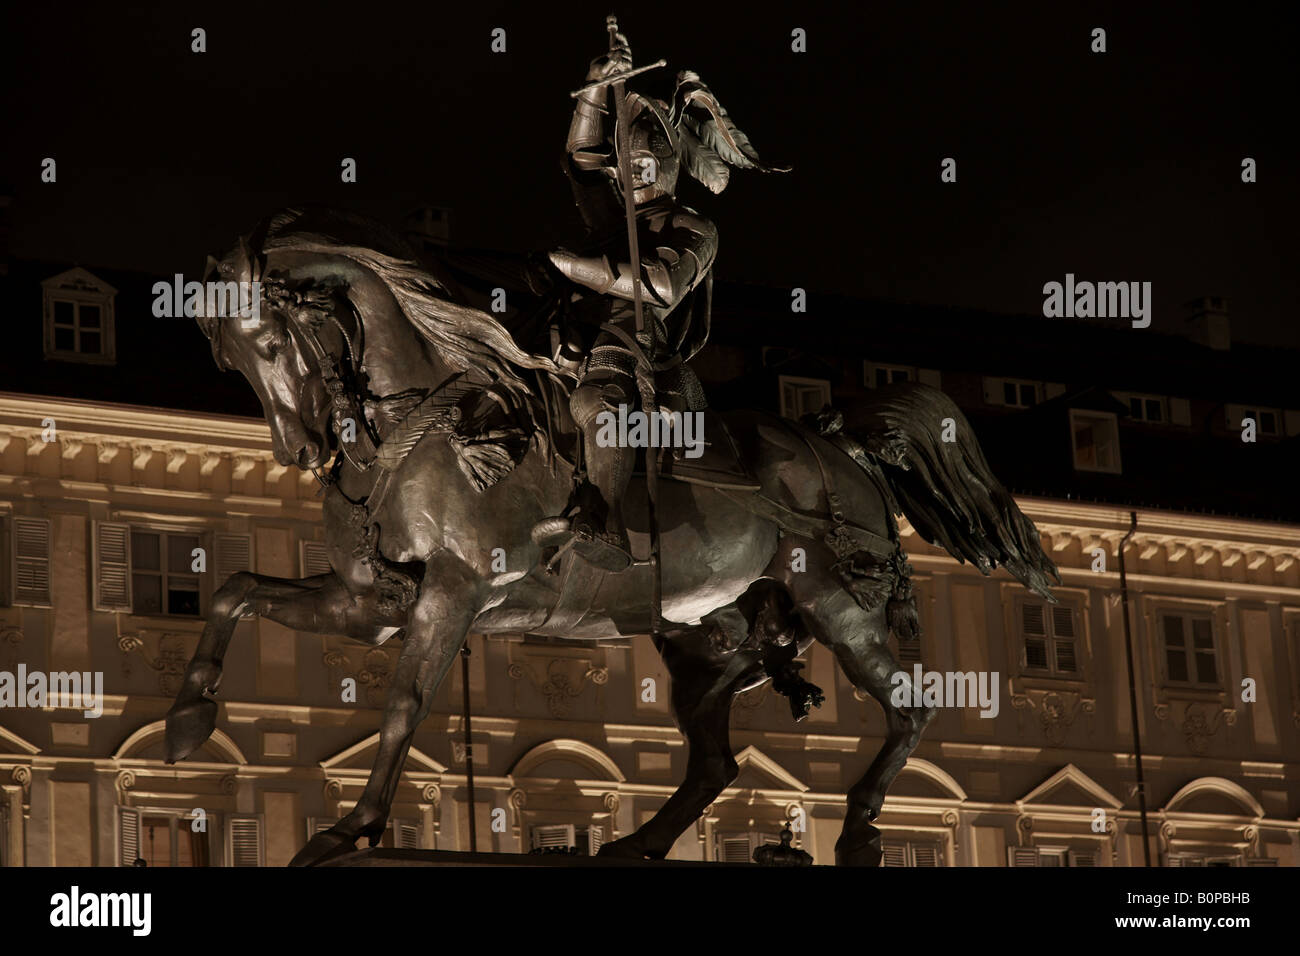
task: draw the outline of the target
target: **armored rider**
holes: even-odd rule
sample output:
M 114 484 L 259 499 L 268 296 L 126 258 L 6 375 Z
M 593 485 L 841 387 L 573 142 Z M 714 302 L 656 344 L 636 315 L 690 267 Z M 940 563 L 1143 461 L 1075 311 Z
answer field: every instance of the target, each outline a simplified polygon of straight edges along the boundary
M 636 402 L 636 347 L 654 360 L 657 402 L 669 411 L 700 411 L 706 406 L 699 380 L 686 363 L 703 347 L 709 333 L 711 273 L 719 239 L 714 224 L 675 198 L 676 183 L 682 168 L 716 194 L 726 187 L 730 166 L 780 172 L 761 163 L 749 142 L 695 73 L 679 72 L 673 104 L 625 91 L 630 143 L 617 142 L 613 83 L 580 93 L 568 133 L 566 167 L 578 208 L 588 231 L 584 255 L 561 248 L 549 254 L 550 261 L 567 279 L 598 294 L 574 297 L 573 311 L 580 320 L 599 327 L 569 405 L 582 434 L 585 472 L 568 513 L 574 550 L 592 565 L 608 571 L 622 571 L 632 562 L 621 502 L 634 466 L 635 448 L 599 444 L 597 416 Z M 645 330 L 635 329 L 633 279 L 618 157 L 625 148 L 630 156 Z M 609 53 L 592 61 L 586 79 L 589 85 L 632 69 L 632 55 L 625 36 L 618 33 Z

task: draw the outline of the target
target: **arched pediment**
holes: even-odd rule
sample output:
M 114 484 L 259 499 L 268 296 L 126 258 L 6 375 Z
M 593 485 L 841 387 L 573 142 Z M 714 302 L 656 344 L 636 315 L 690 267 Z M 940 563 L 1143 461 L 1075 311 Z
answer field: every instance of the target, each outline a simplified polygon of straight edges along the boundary
M 1203 777 L 1188 783 L 1170 798 L 1164 809 L 1168 812 L 1201 813 L 1263 817 L 1264 811 L 1261 805 L 1249 792 L 1233 781 L 1219 777 Z
M 159 720 L 143 726 L 128 736 L 113 755 L 115 759 L 133 758 L 162 760 L 165 735 L 165 720 Z M 202 761 L 207 756 L 208 762 L 244 765 L 249 763 L 240 749 L 230 736 L 220 729 L 214 729 L 211 735 L 190 759 Z
M 890 790 L 891 795 L 931 798 L 966 800 L 968 796 L 957 780 L 937 765 L 921 758 L 909 757 L 906 764 L 899 774 Z
M 538 777 L 568 779 L 583 778 L 582 774 L 590 772 L 590 779 L 605 779 L 625 783 L 625 776 L 611 757 L 599 749 L 582 741 L 570 739 L 556 739 L 535 746 L 519 758 L 509 772 L 514 777 Z

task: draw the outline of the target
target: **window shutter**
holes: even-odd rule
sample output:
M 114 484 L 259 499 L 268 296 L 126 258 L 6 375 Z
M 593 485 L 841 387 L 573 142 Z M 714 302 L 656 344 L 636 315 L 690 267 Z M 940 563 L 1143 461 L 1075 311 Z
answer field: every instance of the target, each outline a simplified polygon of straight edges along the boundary
M 324 543 L 305 541 L 301 543 L 301 565 L 303 578 L 332 573 L 332 568 L 329 562 L 327 547 Z
M 219 588 L 236 572 L 252 571 L 251 534 L 216 534 L 214 544 L 214 587 Z
M 336 821 L 328 818 L 310 817 L 307 820 L 307 839 L 309 840 L 317 834 L 325 831 L 331 828 Z
M 1015 867 L 1039 867 L 1039 854 L 1037 848 L 1008 848 L 1008 865 Z
M 603 836 L 603 826 L 593 825 L 588 829 L 588 851 L 590 856 L 596 856 L 604 841 Z
M 720 862 L 727 863 L 751 863 L 751 845 L 749 837 L 745 836 L 724 837 L 720 839 Z
M 393 847 L 404 849 L 419 849 L 419 827 L 410 821 L 401 819 L 393 819 L 390 824 L 393 834 Z
M 1026 668 L 1044 669 L 1048 668 L 1047 649 L 1047 635 L 1043 603 L 1025 602 L 1022 606 L 1022 629 L 1025 647 L 1025 664 Z
M 0 800 L 0 868 L 10 865 L 8 860 L 9 844 L 8 829 L 9 825 L 8 808 L 8 804 L 6 800 Z
M 913 844 L 911 848 L 915 867 L 924 867 L 931 868 L 943 866 L 940 848 L 937 844 L 923 844 Z
M 15 604 L 50 605 L 51 524 L 47 518 L 14 517 L 13 522 L 14 527 L 13 542 L 13 599 Z
M 571 825 L 542 825 L 532 827 L 532 845 L 534 849 L 566 848 L 574 846 L 576 842 L 575 833 L 575 827 Z
M 140 855 L 140 811 L 130 808 L 118 807 L 118 865 L 132 867 Z
M 906 867 L 908 863 L 908 848 L 906 843 L 882 843 L 883 855 L 881 865 L 887 867 Z
M 1069 856 L 1069 865 L 1073 867 L 1096 867 L 1098 855 L 1097 851 L 1077 851 L 1071 850 Z
M 229 818 L 227 831 L 230 863 L 231 867 L 263 867 L 262 820 L 257 816 L 233 816 Z
M 1073 608 L 1065 605 L 1057 605 L 1052 608 L 1052 625 L 1057 671 L 1072 673 L 1077 671 L 1074 618 Z
M 1188 400 L 1179 398 L 1170 398 L 1168 404 L 1170 422 L 1175 425 L 1186 426 L 1191 426 L 1191 416 L 1190 403 Z
M 1261 866 L 1266 867 L 1276 867 L 1278 863 L 1277 858 L 1266 857 L 1264 858 L 1248 858 L 1245 864 L 1249 867 Z
M 96 610 L 121 611 L 131 609 L 130 566 L 129 556 L 130 542 L 130 525 L 121 523 L 95 522 L 94 570 L 95 576 L 95 606 Z
M 917 380 L 921 383 L 936 388 L 941 388 L 941 375 L 940 371 L 932 369 L 921 368 L 917 370 Z

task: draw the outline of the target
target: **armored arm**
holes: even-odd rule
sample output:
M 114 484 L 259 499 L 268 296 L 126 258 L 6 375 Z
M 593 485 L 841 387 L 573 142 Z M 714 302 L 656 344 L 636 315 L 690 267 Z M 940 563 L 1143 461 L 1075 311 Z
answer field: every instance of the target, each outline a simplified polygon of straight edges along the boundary
M 642 256 L 641 280 L 643 295 L 653 304 L 670 311 L 706 276 L 715 258 L 718 238 L 716 228 L 710 221 L 689 210 L 679 209 L 673 213 L 669 227 L 660 234 L 652 256 Z M 579 257 L 564 249 L 550 254 L 551 262 L 568 278 L 597 292 L 629 300 L 633 299 L 632 265 L 625 262 L 612 265 L 607 257 Z

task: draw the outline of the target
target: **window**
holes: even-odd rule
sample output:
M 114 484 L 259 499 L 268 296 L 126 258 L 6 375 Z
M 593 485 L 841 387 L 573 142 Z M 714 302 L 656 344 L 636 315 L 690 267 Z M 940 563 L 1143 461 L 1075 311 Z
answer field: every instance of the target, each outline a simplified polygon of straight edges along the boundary
M 47 359 L 99 362 L 112 362 L 115 355 L 114 330 L 114 298 L 117 291 L 83 269 L 77 268 L 42 282 L 44 294 L 44 354 Z
M 95 607 L 100 610 L 127 611 L 142 615 L 169 615 L 199 617 L 203 612 L 200 588 L 201 574 L 193 570 L 194 550 L 201 547 L 201 537 L 197 532 L 169 531 L 100 521 L 95 528 Z M 209 570 L 238 563 L 239 555 L 223 548 L 222 554 Z
M 875 388 L 902 382 L 917 381 L 916 368 L 876 364 L 864 362 L 864 375 L 863 384 L 867 387 Z
M 150 615 L 160 614 L 194 616 L 200 616 L 199 575 L 193 572 L 193 550 L 199 548 L 199 535 L 133 529 L 131 535 L 132 609 L 135 614 Z
M 1227 428 L 1232 431 L 1240 431 L 1243 427 L 1243 420 L 1248 419 L 1255 421 L 1257 434 L 1272 437 L 1280 437 L 1282 433 L 1283 414 L 1280 410 L 1255 406 L 1227 405 Z
M 1169 420 L 1165 398 L 1157 396 L 1129 393 L 1119 393 L 1116 397 L 1129 406 L 1130 420 L 1135 421 L 1156 424 L 1166 424 Z
M 149 867 L 210 867 L 210 843 L 208 831 L 194 832 L 190 813 L 176 810 L 148 810 L 118 807 L 118 866 L 136 866 L 138 861 Z
M 1213 634 L 1212 620 L 1209 615 L 1186 613 L 1165 613 L 1160 615 L 1160 630 L 1163 640 L 1167 680 L 1172 683 L 1209 687 L 1219 687 L 1217 656 Z
M 780 414 L 785 418 L 797 419 L 806 414 L 821 412 L 823 407 L 831 403 L 831 391 L 830 384 L 827 380 L 787 376 L 779 376 L 780 396 Z
M 1027 408 L 1038 404 L 1041 399 L 1041 383 L 1026 380 L 995 378 L 985 378 L 984 383 L 984 396 L 987 404 L 1018 408 Z
M 1077 677 L 1079 673 L 1079 661 L 1075 609 L 1063 604 L 1051 605 L 1045 602 L 1025 601 L 1021 605 L 1021 631 L 1023 643 L 1023 665 L 1025 669 L 1063 677 Z
M 1117 424 L 1114 413 L 1075 410 L 1069 412 L 1075 470 L 1118 474 L 1121 470 Z
M 881 846 L 883 854 L 881 865 L 888 867 L 940 867 L 944 865 L 944 846 L 938 842 L 919 842 L 888 840 L 883 840 Z
M 603 827 L 596 825 L 535 825 L 530 828 L 531 853 L 557 853 L 584 856 L 595 856 L 603 842 Z
M 715 861 L 725 863 L 753 863 L 753 853 L 760 847 L 769 844 L 781 844 L 777 832 L 747 831 L 717 833 L 715 837 Z
M 1008 866 L 1017 867 L 1095 867 L 1099 865 L 1099 851 L 1091 849 L 1072 849 L 1065 847 L 1021 847 L 1008 849 Z

